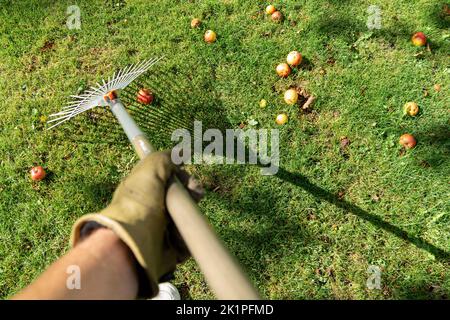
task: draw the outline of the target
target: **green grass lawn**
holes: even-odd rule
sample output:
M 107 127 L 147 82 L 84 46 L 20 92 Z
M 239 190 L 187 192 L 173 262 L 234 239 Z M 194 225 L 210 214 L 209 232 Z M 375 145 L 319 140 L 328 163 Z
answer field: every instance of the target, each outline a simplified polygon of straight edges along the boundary
M 260 176 L 259 168 L 251 165 L 196 165 L 188 168 L 202 180 L 208 192 L 200 207 L 228 247 L 235 254 L 265 299 L 441 299 L 450 297 L 450 162 L 450 101 L 449 18 L 442 11 L 445 0 L 358 1 L 354 0 L 277 1 L 273 3 L 285 14 L 285 21 L 276 25 L 264 14 L 265 1 L 220 1 L 128 0 L 124 6 L 113 7 L 103 0 L 75 1 L 81 8 L 82 30 L 68 30 L 66 9 L 74 1 L 0 1 L 0 297 L 7 298 L 31 282 L 44 268 L 67 250 L 71 224 L 82 214 L 98 211 L 108 203 L 117 184 L 138 160 L 111 114 L 97 109 L 53 130 L 45 131 L 45 116 L 60 110 L 71 96 L 123 66 L 154 56 L 166 55 L 164 61 L 125 92 L 124 101 L 158 148 L 169 148 L 172 129 L 191 126 L 194 119 L 203 120 L 204 127 L 233 128 L 254 119 L 258 128 L 280 128 L 281 166 L 277 176 Z M 175 282 L 185 298 L 199 299 L 213 297 L 193 259 L 179 268 Z M 283 103 L 283 92 L 292 85 L 301 86 L 318 98 L 309 113 Z M 274 69 L 293 50 L 299 50 L 307 61 L 287 79 L 278 78 Z M 142 84 L 155 90 L 158 102 L 149 109 L 142 109 L 134 100 L 135 90 Z M 367 30 L 368 7 L 374 3 L 382 9 L 382 29 Z M 369 290 L 366 285 L 369 264 L 381 267 L 381 290 Z M 37 184 L 30 181 L 29 168 L 41 164 L 50 172 L 47 179 Z M 419 142 L 416 148 L 405 152 L 398 144 L 400 134 L 413 133 Z M 409 37 L 418 30 L 430 37 L 430 49 L 413 47 Z M 422 109 L 418 117 L 406 119 L 401 112 L 406 101 L 416 101 Z M 205 44 L 202 33 L 209 28 L 218 34 L 217 43 Z M 273 121 L 280 111 L 289 114 L 289 122 L 281 128 Z M 196 16 L 204 22 L 199 30 L 190 28 L 190 20 Z M 340 141 L 345 135 L 351 143 L 343 148 Z M 265 109 L 258 106 L 261 99 L 269 101 Z M 441 84 L 439 93 L 432 87 Z

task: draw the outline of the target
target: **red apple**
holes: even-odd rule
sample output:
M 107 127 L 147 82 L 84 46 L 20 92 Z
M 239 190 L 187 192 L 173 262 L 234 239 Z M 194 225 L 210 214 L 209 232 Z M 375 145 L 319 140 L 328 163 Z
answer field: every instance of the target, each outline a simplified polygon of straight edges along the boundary
M 297 51 L 293 51 L 289 53 L 287 57 L 287 63 L 292 66 L 296 66 L 300 64 L 302 61 L 302 55 Z
M 276 11 L 272 13 L 271 17 L 274 22 L 281 22 L 283 20 L 283 16 L 281 12 L 277 11 Z
M 201 24 L 201 23 L 200 19 L 196 18 L 194 18 L 191 22 L 191 26 L 192 28 L 196 28 L 200 26 Z
M 153 94 L 149 89 L 143 88 L 144 89 L 140 89 L 137 96 L 137 99 L 140 103 L 148 105 L 152 103 L 154 99 L 154 95 Z
M 411 39 L 412 43 L 416 46 L 425 46 L 427 42 L 427 39 L 424 33 L 422 32 L 418 32 L 414 34 Z
M 41 166 L 35 166 L 37 167 L 33 167 L 30 171 L 30 175 L 32 180 L 35 181 L 39 181 L 45 178 L 46 174 L 46 173 L 43 167 Z
M 413 135 L 409 134 L 404 134 L 400 137 L 399 142 L 399 143 L 407 149 L 411 149 L 415 147 L 417 143 L 417 142 Z
M 276 10 L 275 6 L 271 5 L 269 5 L 265 8 L 267 9 L 265 10 L 267 14 L 272 15 Z
M 279 76 L 284 78 L 289 76 L 289 75 L 291 72 L 291 70 L 288 64 L 286 63 L 281 63 L 276 67 L 276 71 Z
M 298 94 L 296 90 L 294 89 L 289 89 L 285 92 L 284 96 L 284 100 L 287 104 L 292 105 L 294 105 L 298 100 Z
M 211 30 L 207 30 L 205 33 L 204 38 L 205 42 L 210 43 L 212 43 L 216 41 L 217 36 L 215 32 Z
M 280 114 L 278 114 L 276 118 L 276 120 L 275 120 L 278 125 L 282 125 L 288 122 L 288 116 L 284 113 Z
M 404 114 L 406 114 L 410 116 L 416 116 L 419 112 L 419 106 L 414 102 L 407 102 L 404 106 Z

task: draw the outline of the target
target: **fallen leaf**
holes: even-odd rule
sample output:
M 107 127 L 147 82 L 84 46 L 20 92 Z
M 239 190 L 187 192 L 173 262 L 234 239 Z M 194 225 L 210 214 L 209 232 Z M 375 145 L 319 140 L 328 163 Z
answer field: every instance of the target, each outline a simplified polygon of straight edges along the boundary
M 379 202 L 381 198 L 380 195 L 376 194 L 375 194 L 371 196 L 372 201 L 375 202 Z
M 314 96 L 310 96 L 307 100 L 302 107 L 302 109 L 306 110 L 307 109 L 312 105 L 316 98 Z
M 54 41 L 52 40 L 48 40 L 44 43 L 43 47 L 40 48 L 40 51 L 43 52 L 50 50 L 54 47 Z

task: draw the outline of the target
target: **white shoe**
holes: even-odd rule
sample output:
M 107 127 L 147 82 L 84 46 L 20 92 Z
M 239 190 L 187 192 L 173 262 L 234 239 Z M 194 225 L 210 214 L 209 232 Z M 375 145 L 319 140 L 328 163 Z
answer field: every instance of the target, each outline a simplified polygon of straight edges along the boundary
M 164 282 L 166 283 L 161 283 L 157 286 L 159 286 L 159 294 L 150 300 L 181 300 L 180 294 L 175 286 L 168 282 Z

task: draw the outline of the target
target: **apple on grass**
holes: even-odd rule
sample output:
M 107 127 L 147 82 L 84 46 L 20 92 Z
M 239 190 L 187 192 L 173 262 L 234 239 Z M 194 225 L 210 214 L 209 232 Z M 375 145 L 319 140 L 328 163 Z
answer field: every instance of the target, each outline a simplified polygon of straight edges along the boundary
M 217 36 L 215 32 L 211 30 L 207 30 L 205 33 L 204 38 L 205 42 L 210 43 L 212 43 L 216 41 Z
M 293 51 L 289 53 L 286 60 L 287 60 L 287 63 L 292 66 L 298 66 L 302 61 L 302 55 L 297 51 Z
M 275 120 L 278 125 L 283 125 L 288 122 L 288 116 L 284 113 L 282 113 L 277 115 L 276 120 Z
M 284 78 L 289 76 L 291 72 L 291 70 L 288 64 L 286 63 L 282 63 L 278 65 L 277 64 L 276 71 L 278 75 L 279 76 Z
M 411 149 L 415 147 L 417 143 L 417 141 L 412 134 L 404 134 L 400 137 L 399 142 L 403 147 L 407 149 Z
M 413 45 L 418 46 L 425 46 L 427 42 L 427 38 L 423 32 L 417 32 L 412 36 L 411 40 L 413 44 Z
M 140 89 L 137 96 L 137 99 L 140 103 L 148 105 L 152 103 L 154 99 L 154 95 L 153 94 L 149 89 L 143 88 L 144 89 Z
M 298 93 L 295 89 L 291 88 L 286 91 L 284 95 L 284 101 L 289 105 L 294 105 L 298 100 Z
M 33 181 L 40 181 L 44 179 L 46 175 L 46 173 L 43 167 L 41 166 L 34 166 L 30 171 L 30 176 Z
M 283 20 L 283 16 L 281 12 L 280 11 L 276 11 L 272 13 L 271 18 L 274 22 L 281 22 Z
M 265 10 L 268 15 L 272 15 L 276 10 L 275 6 L 271 5 L 269 5 L 265 8 L 267 9 Z
M 419 106 L 414 102 L 407 102 L 404 106 L 404 114 L 406 114 L 410 116 L 416 116 L 419 112 Z
M 201 24 L 201 20 L 197 18 L 194 18 L 191 22 L 191 26 L 192 28 L 196 28 L 200 26 Z

